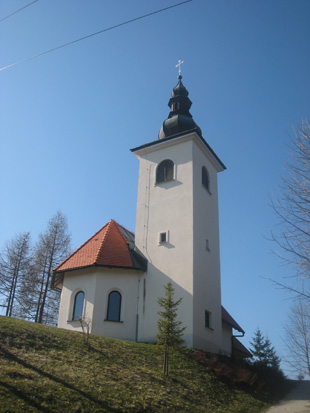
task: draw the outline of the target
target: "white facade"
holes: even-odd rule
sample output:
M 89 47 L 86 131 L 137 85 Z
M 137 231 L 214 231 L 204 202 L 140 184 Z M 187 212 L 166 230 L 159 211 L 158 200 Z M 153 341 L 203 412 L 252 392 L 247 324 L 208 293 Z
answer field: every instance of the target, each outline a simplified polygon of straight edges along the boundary
M 73 320 L 74 300 L 77 292 L 83 291 L 85 295 L 83 309 L 82 320 L 90 325 L 90 333 L 110 337 L 132 341 L 136 341 L 137 319 L 137 312 L 139 296 L 138 292 L 141 275 L 141 272 L 133 270 L 114 269 L 103 268 L 91 268 L 65 272 L 62 288 L 58 322 L 58 327 L 70 330 L 78 331 L 82 331 L 81 322 L 78 320 Z M 116 291 L 120 292 L 122 298 L 121 307 L 120 321 L 116 322 L 107 320 L 108 296 L 111 291 Z
M 146 288 L 144 311 L 139 310 L 139 338 L 145 341 L 155 341 L 155 335 L 157 330 L 158 310 L 157 298 L 164 295 L 164 286 L 170 281 L 174 284 L 176 298 L 183 297 L 177 313 L 185 329 L 184 338 L 188 346 L 217 351 L 221 348 L 221 304 L 218 213 L 217 186 L 217 172 L 223 169 L 195 132 L 166 141 L 160 142 L 134 152 L 140 161 L 136 225 L 136 245 L 148 260 L 148 272 L 143 277 L 142 285 Z M 174 179 L 166 182 L 156 183 L 156 167 L 163 161 L 168 159 L 174 162 Z M 210 180 L 210 192 L 202 184 L 202 167 L 207 168 Z M 212 324 L 211 328 L 205 327 L 205 311 L 209 312 Z M 160 244 L 160 235 L 164 231 L 167 235 L 167 241 Z

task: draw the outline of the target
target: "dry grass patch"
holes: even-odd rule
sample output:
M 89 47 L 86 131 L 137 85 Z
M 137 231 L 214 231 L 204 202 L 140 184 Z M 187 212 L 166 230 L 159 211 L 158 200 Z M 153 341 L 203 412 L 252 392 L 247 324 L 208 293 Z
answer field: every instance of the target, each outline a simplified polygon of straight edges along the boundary
M 155 346 L 114 340 L 96 336 L 90 336 L 89 346 L 85 345 L 81 334 L 0 316 L 0 347 L 1 355 L 0 366 L 2 374 L 0 386 L 0 412 L 60 412 L 164 412 L 168 411 L 189 412 L 261 412 L 268 405 L 261 397 L 217 378 L 215 373 L 193 357 L 194 352 L 187 350 L 171 354 L 171 371 L 168 378 L 162 376 L 162 354 Z

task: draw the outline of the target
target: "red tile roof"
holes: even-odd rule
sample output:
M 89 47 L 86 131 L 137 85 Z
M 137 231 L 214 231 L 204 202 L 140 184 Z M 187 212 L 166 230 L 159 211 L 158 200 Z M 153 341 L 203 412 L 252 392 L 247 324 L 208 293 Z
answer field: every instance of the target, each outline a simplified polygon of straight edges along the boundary
M 142 254 L 138 252 L 134 249 L 134 234 L 118 224 L 115 220 L 111 220 L 74 252 L 62 262 L 59 266 L 55 268 L 54 272 L 61 272 L 93 266 L 122 267 L 120 268 L 146 269 L 146 261 Z
M 228 324 L 235 329 L 244 334 L 245 333 L 243 329 L 240 326 L 232 317 L 222 305 L 222 320 Z

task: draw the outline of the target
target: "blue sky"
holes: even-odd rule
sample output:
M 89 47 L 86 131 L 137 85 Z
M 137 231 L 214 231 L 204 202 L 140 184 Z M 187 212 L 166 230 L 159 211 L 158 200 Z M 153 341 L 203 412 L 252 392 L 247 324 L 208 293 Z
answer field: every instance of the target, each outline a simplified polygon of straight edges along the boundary
M 275 247 L 267 239 L 270 228 L 276 228 L 276 219 L 269 205 L 269 196 L 277 196 L 281 173 L 285 174 L 293 123 L 297 124 L 310 115 L 310 27 L 309 22 L 310 4 L 308 0 L 195 0 L 180 6 L 93 37 L 1 71 L 0 126 L 0 178 L 1 192 L 0 215 L 0 248 L 18 232 L 31 231 L 33 242 L 59 208 L 67 216 L 72 238 L 72 247 L 76 248 L 112 218 L 131 230 L 135 229 L 138 164 L 130 149 L 156 139 L 162 124 L 169 112 L 168 103 L 171 91 L 177 82 L 177 61 L 183 59 L 183 82 L 193 103 L 191 112 L 204 137 L 228 168 L 219 177 L 220 232 L 223 305 L 247 332 L 243 342 L 247 346 L 258 326 L 270 339 L 279 354 L 283 354 L 283 328 L 291 302 L 285 293 L 274 288 L 264 277 L 271 277 L 281 282 L 293 274 L 293 269 L 284 267 L 271 250 Z M 0 68 L 106 28 L 177 3 L 171 0 L 113 0 L 41 0 L 7 19 L 0 21 Z M 27 4 L 30 0 L 1 0 L 0 19 Z

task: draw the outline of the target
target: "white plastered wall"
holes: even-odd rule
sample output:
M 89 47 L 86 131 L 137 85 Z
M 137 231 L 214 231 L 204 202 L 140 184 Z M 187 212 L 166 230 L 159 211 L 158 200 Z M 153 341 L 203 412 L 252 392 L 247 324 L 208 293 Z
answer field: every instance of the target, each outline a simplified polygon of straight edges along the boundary
M 81 326 L 79 321 L 72 321 L 74 298 L 78 291 L 84 291 L 85 296 L 84 300 L 83 317 L 86 321 L 90 323 L 90 332 L 94 334 L 133 341 L 136 337 L 136 317 L 138 305 L 138 299 L 139 281 L 141 276 L 141 272 L 134 270 L 115 269 L 98 267 L 73 271 L 65 273 L 60 305 L 58 323 L 58 327 L 70 330 L 82 331 Z M 122 297 L 121 306 L 121 318 L 120 322 L 114 322 L 106 320 L 109 293 L 114 290 L 119 291 Z
M 178 309 L 178 317 L 186 327 L 184 338 L 189 347 L 205 348 L 211 351 L 220 351 L 222 339 L 221 330 L 221 300 L 220 277 L 219 235 L 217 188 L 217 174 L 222 168 L 196 134 L 192 133 L 188 135 L 157 144 L 140 150 L 136 154 L 140 161 L 136 226 L 136 243 L 138 247 L 149 260 L 148 272 L 144 282 L 146 286 L 146 304 L 142 315 L 141 334 L 146 341 L 154 340 L 157 328 L 158 310 L 157 298 L 164 295 L 163 285 L 170 281 L 174 284 L 176 298 L 184 297 Z M 174 180 L 159 184 L 155 184 L 157 164 L 166 159 L 170 159 L 175 163 Z M 206 166 L 210 175 L 211 187 L 211 195 L 202 187 L 201 170 L 202 166 Z M 212 313 L 212 330 L 204 327 L 204 309 Z M 158 246 L 159 232 L 168 232 L 168 243 Z M 206 238 L 210 243 L 210 251 L 206 251 Z
M 139 281 L 141 276 L 141 272 L 135 270 L 113 269 L 104 269 L 98 271 L 96 282 L 95 302 L 96 306 L 94 313 L 92 333 L 105 336 L 133 341 L 136 339 L 136 319 L 138 304 L 138 297 Z M 120 292 L 122 297 L 121 304 L 121 311 L 120 322 L 107 321 L 108 298 L 110 292 L 114 290 Z
M 79 270 L 65 273 L 62 288 L 58 320 L 58 327 L 70 330 L 82 331 L 81 325 L 79 321 L 72 321 L 73 314 L 74 300 L 75 296 L 78 291 L 83 291 L 85 295 L 84 297 L 83 318 L 88 320 L 92 320 L 93 315 L 95 290 L 96 286 L 95 277 L 95 272 L 91 269 L 83 270 Z
M 221 352 L 222 338 L 221 299 L 220 251 L 219 238 L 218 195 L 217 175 L 218 171 L 218 165 L 205 146 L 197 139 L 193 143 L 193 192 L 194 212 L 193 216 L 194 240 L 194 347 L 203 349 L 214 352 Z M 202 184 L 202 168 L 206 166 L 209 176 L 209 192 Z M 210 329 L 205 327 L 205 310 L 211 313 L 212 324 Z
M 136 245 L 149 261 L 147 274 L 145 278 L 145 305 L 140 310 L 140 339 L 149 342 L 156 341 L 157 325 L 159 307 L 157 302 L 157 298 L 164 296 L 164 285 L 171 281 L 175 289 L 175 298 L 183 298 L 178 310 L 178 317 L 186 328 L 183 338 L 188 346 L 192 347 L 193 327 L 193 280 L 192 276 L 193 262 L 192 248 L 193 244 L 193 233 L 192 218 L 193 214 L 192 171 L 191 141 L 185 140 L 176 144 L 172 142 L 144 150 L 138 156 L 140 161 L 136 226 Z M 156 166 L 165 159 L 170 159 L 175 163 L 174 180 L 156 184 Z M 167 243 L 159 244 L 159 232 L 167 232 L 168 238 Z

